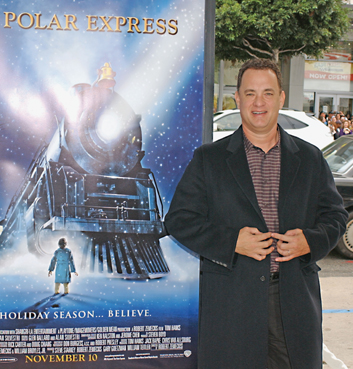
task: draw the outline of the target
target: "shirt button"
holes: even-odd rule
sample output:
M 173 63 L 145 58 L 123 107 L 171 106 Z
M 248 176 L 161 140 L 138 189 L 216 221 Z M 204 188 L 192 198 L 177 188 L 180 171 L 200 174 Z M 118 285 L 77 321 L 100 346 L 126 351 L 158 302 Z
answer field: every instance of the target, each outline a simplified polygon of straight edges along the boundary
M 266 277 L 265 276 L 261 276 L 260 279 L 263 283 L 266 279 Z

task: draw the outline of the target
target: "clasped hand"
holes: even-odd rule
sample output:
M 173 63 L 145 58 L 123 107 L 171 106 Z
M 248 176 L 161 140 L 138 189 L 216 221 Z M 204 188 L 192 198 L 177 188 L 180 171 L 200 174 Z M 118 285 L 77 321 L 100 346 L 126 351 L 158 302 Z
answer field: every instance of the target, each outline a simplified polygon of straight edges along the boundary
M 288 230 L 285 234 L 273 233 L 269 232 L 265 233 L 260 232 L 257 228 L 245 227 L 240 230 L 237 241 L 235 251 L 239 254 L 247 256 L 259 261 L 265 259 L 267 255 L 271 253 L 274 249 L 272 245 L 274 239 L 278 240 L 277 245 L 277 251 L 281 256 L 276 258 L 276 261 L 281 262 L 288 261 L 292 259 L 310 253 L 310 248 L 304 235 L 301 229 Z

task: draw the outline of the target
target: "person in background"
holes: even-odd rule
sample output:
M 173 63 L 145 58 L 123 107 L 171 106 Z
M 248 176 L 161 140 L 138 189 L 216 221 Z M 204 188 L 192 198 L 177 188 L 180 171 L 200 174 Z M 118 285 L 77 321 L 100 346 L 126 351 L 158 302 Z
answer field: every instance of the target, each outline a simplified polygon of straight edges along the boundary
M 326 125 L 327 125 L 327 120 L 328 116 L 323 110 L 321 113 L 320 111 L 319 117 L 318 119 L 323 123 Z
M 341 121 L 336 119 L 336 117 L 332 117 L 331 120 L 335 125 L 337 134 L 336 137 L 337 139 L 340 135 L 341 129 Z
M 71 273 L 75 273 L 76 276 L 79 276 L 76 270 L 72 253 L 70 249 L 66 248 L 67 242 L 65 238 L 60 238 L 58 242 L 59 248 L 55 251 L 50 263 L 48 275 L 50 277 L 55 268 L 55 294 L 59 294 L 60 284 L 64 284 L 64 294 L 69 294 L 69 284 L 71 281 Z
M 337 131 L 337 127 L 335 122 L 334 121 L 330 121 L 328 122 L 328 126 L 330 129 L 331 135 L 332 135 L 334 140 L 337 140 L 335 139 L 339 138 L 339 132 Z
M 326 125 L 327 125 L 327 121 L 325 117 L 326 116 L 320 116 L 319 119 L 320 121 Z
M 339 133 L 339 135 L 340 137 L 344 135 L 348 135 L 352 134 L 352 131 L 349 125 L 349 121 L 348 120 L 344 120 L 343 126 L 342 127 Z
M 327 125 L 327 119 L 328 117 L 326 113 L 324 112 L 320 112 L 319 117 L 318 119 L 326 125 Z
M 335 117 L 336 113 L 335 111 L 330 111 L 328 115 L 328 121 L 332 120 L 332 117 Z

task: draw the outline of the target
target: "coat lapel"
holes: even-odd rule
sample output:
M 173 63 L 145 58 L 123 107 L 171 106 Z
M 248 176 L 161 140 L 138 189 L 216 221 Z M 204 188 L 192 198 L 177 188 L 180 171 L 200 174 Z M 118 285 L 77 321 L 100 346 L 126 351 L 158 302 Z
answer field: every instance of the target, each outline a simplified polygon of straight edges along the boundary
M 292 191 L 292 187 L 297 175 L 301 162 L 300 158 L 295 154 L 300 150 L 290 135 L 280 128 L 281 134 L 281 170 L 280 179 L 279 200 L 278 209 L 279 219 L 283 219 L 283 214 L 286 201 L 288 197 Z
M 235 180 L 263 222 L 265 222 L 258 204 L 246 156 L 243 140 L 243 134 L 241 126 L 232 136 L 229 144 L 227 150 L 232 153 L 227 160 L 227 164 Z M 282 217 L 287 197 L 290 195 L 292 186 L 296 178 L 301 161 L 296 154 L 299 150 L 292 137 L 280 127 L 279 127 L 281 135 L 281 171 L 280 178 L 279 201 L 278 208 L 280 220 Z
M 243 137 L 242 128 L 240 127 L 233 135 L 227 148 L 228 152 L 229 151 L 233 153 L 227 158 L 227 164 L 235 180 L 238 184 L 242 191 L 258 214 L 262 221 L 265 223 L 260 209 L 257 200 L 256 195 L 251 176 L 247 160 L 243 141 Z

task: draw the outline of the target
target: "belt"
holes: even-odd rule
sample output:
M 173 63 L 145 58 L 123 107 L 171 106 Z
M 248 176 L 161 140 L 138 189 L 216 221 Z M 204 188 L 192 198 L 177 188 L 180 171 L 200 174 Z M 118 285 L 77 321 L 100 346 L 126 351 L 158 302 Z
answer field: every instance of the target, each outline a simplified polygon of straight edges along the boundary
M 271 274 L 270 272 L 270 277 L 269 279 L 270 281 L 279 280 L 279 272 L 272 272 Z

